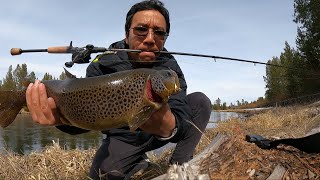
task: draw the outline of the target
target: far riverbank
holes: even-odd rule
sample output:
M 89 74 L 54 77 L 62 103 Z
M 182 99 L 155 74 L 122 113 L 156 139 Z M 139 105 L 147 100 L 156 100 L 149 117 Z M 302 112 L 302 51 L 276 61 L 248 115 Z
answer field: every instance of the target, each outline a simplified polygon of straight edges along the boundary
M 256 113 L 254 112 L 258 113 L 263 112 L 272 108 L 270 107 L 266 108 L 256 108 L 240 109 L 234 109 L 218 110 L 214 110 L 212 111 L 221 112 L 229 112 L 244 113 Z

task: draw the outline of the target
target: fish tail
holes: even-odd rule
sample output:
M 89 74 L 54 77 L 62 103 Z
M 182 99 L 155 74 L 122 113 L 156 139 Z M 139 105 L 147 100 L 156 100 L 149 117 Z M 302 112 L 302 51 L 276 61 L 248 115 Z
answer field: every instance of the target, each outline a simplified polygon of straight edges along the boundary
M 1 90 L 0 93 L 0 126 L 3 128 L 7 127 L 9 125 L 13 122 L 20 111 L 26 103 L 25 95 L 25 91 L 9 91 Z

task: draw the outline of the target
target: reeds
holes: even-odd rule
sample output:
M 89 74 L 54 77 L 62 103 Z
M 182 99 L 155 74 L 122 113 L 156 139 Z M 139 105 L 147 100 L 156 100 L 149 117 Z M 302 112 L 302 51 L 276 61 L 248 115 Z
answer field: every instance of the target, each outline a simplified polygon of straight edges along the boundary
M 46 147 L 40 152 L 34 152 L 28 155 L 19 155 L 6 151 L 2 152 L 0 156 L 0 179 L 11 179 L 9 180 L 17 179 L 21 179 L 40 180 L 45 179 L 43 180 L 70 179 L 86 179 L 95 151 L 95 149 L 83 150 L 65 150 L 60 147 L 58 142 L 53 141 L 53 145 Z

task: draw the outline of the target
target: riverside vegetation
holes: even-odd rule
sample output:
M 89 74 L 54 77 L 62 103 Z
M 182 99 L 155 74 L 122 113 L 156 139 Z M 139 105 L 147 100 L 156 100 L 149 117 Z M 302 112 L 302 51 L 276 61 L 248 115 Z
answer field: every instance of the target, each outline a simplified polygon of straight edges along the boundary
M 320 154 L 307 154 L 287 146 L 281 146 L 277 149 L 271 150 L 263 150 L 252 144 L 245 141 L 244 138 L 245 134 L 259 134 L 268 138 L 277 138 L 300 137 L 320 127 L 320 108 L 313 106 L 293 106 L 295 107 L 277 108 L 271 109 L 259 114 L 252 115 L 245 120 L 236 119 L 234 118 L 224 122 L 219 122 L 215 128 L 207 129 L 197 147 L 195 155 L 202 151 L 219 132 L 231 138 L 223 145 L 219 151 L 219 157 L 212 161 L 208 158 L 202 162 L 201 169 L 202 173 L 208 173 L 212 179 L 231 179 L 237 177 L 242 179 L 259 178 L 265 178 L 269 176 L 274 168 L 279 164 L 287 168 L 286 179 L 302 179 L 311 177 L 315 178 L 320 177 Z M 27 155 L 20 155 L 4 150 L 1 151 L 0 160 L 0 179 L 88 179 L 87 175 L 96 149 L 80 150 L 76 149 L 72 150 L 64 150 L 56 141 L 50 146 L 44 147 L 42 151 L 38 152 L 34 152 Z M 158 156 L 151 153 L 148 155 L 153 166 L 140 175 L 135 177 L 135 179 L 150 179 L 165 173 L 168 167 L 168 159 L 172 151 L 168 149 Z

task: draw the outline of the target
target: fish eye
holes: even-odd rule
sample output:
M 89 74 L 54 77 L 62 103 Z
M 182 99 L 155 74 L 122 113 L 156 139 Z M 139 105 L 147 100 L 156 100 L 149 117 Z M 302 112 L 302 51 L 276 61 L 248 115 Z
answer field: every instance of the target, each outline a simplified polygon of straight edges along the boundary
M 167 76 L 170 77 L 172 76 L 172 72 L 168 71 L 167 72 Z

